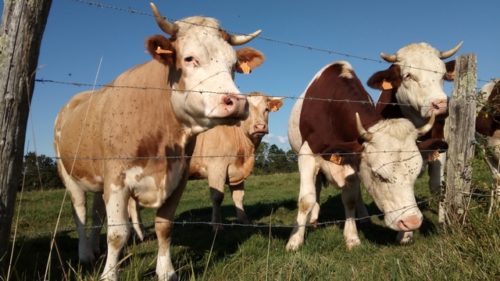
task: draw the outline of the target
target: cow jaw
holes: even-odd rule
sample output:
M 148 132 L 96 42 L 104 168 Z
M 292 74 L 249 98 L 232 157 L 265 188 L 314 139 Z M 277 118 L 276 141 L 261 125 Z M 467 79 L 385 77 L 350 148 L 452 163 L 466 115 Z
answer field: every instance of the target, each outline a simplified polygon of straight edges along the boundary
M 417 229 L 422 221 L 422 215 L 416 203 L 414 192 L 414 184 L 422 167 L 422 158 L 415 143 L 417 136 L 415 127 L 406 119 L 391 119 L 381 121 L 367 130 L 373 135 L 372 140 L 364 143 L 364 149 L 362 153 L 359 173 L 361 180 L 379 208 L 384 214 L 384 222 L 390 228 L 399 231 L 407 231 Z

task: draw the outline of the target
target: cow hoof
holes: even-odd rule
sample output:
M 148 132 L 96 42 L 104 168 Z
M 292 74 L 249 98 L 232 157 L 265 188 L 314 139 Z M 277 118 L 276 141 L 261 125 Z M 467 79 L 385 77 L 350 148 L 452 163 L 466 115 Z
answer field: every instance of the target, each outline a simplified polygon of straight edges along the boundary
M 414 241 L 413 238 L 413 233 L 412 231 L 408 232 L 400 231 L 400 233 L 399 231 L 396 238 L 397 242 L 399 242 L 400 245 L 406 245 L 411 243 Z
M 361 242 L 359 238 L 352 238 L 350 239 L 346 239 L 346 246 L 349 251 L 350 251 L 357 246 L 361 244 Z
M 289 251 L 295 251 L 302 245 L 303 241 L 301 239 L 295 238 L 290 238 L 286 246 L 286 250 Z
M 167 273 L 161 276 L 158 276 L 158 280 L 161 281 L 178 281 L 178 278 L 174 271 L 173 273 Z
M 96 260 L 95 257 L 99 255 L 98 254 L 96 255 L 91 251 L 86 251 L 84 252 L 80 252 L 79 255 L 79 259 L 81 263 L 90 264 L 94 262 Z
M 318 221 L 316 220 L 312 221 L 311 220 L 310 224 L 313 228 L 317 228 L 318 226 Z

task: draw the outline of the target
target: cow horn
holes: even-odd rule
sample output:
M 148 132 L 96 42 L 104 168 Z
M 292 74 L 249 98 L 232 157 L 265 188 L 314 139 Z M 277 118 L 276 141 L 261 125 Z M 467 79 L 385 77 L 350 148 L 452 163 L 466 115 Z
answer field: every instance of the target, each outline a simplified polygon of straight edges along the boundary
M 373 134 L 366 131 L 361 122 L 358 112 L 357 111 L 355 115 L 356 121 L 356 125 L 359 136 L 364 140 L 368 142 L 373 138 Z
M 158 10 L 154 3 L 151 2 L 150 5 L 154 15 L 156 21 L 161 30 L 168 34 L 172 36 L 175 35 L 178 29 L 178 26 L 174 23 L 169 22 L 166 18 L 161 15 Z
M 393 63 L 397 61 L 397 58 L 395 54 L 390 54 L 390 55 L 383 52 L 380 53 L 381 58 L 390 63 Z
M 435 113 L 433 112 L 432 111 L 431 116 L 426 124 L 421 127 L 417 129 L 418 135 L 420 136 L 424 135 L 431 130 L 434 124 L 435 120 Z
M 442 59 L 446 59 L 450 57 L 455 54 L 462 45 L 463 44 L 463 40 L 456 45 L 456 46 L 449 50 L 448 51 L 440 52 L 440 56 L 438 56 Z
M 241 45 L 246 43 L 250 41 L 256 37 L 261 33 L 261 30 L 258 30 L 254 32 L 247 35 L 237 35 L 229 34 L 229 36 L 228 43 L 233 46 Z

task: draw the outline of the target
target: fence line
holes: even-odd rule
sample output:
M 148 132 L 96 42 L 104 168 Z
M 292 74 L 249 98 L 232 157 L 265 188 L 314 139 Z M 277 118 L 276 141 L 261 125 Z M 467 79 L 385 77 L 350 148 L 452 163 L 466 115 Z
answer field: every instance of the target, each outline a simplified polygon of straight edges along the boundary
M 211 226 L 215 225 L 231 227 L 260 228 L 267 228 L 271 227 L 276 228 L 290 228 L 299 227 L 322 226 L 337 225 L 345 222 L 348 220 L 344 219 L 342 220 L 332 220 L 321 222 L 314 224 L 307 223 L 304 225 L 293 224 L 253 223 L 217 223 L 205 221 L 190 221 L 182 220 L 184 221 L 159 222 L 162 223 L 169 223 L 182 226 L 199 225 Z M 432 201 L 433 200 L 439 199 L 439 195 L 435 195 L 411 205 L 405 206 L 387 213 L 396 212 L 409 209 Z M 100 229 L 100 228 L 118 226 L 129 225 L 131 226 L 135 224 L 131 222 L 128 222 L 124 224 L 106 224 L 87 226 L 84 227 L 85 230 Z M 361 221 L 375 217 L 381 217 L 385 214 L 380 212 L 375 214 L 353 219 L 356 221 Z M 77 231 L 77 227 L 68 227 L 64 228 L 59 228 L 56 233 L 75 231 Z M 51 231 L 42 232 L 38 231 L 33 231 L 31 234 L 35 233 L 34 237 L 40 237 L 54 233 Z M 156 221 L 152 221 L 145 223 L 134 223 L 143 226 L 150 225 L 154 225 Z
M 40 79 L 35 79 L 35 82 L 40 83 L 48 83 L 64 85 L 69 85 L 79 87 L 89 87 L 93 86 L 105 88 L 133 89 L 143 90 L 147 90 L 170 91 L 174 92 L 205 93 L 209 93 L 214 94 L 227 95 L 227 92 L 222 92 L 199 90 L 180 90 L 168 88 L 155 87 L 141 86 L 121 85 L 99 84 L 94 85 L 94 84 L 83 82 L 74 82 L 64 81 L 49 79 L 42 79 L 38 78 Z M 271 95 L 270 97 L 279 97 L 287 99 L 296 100 L 309 100 L 329 102 L 336 102 L 357 103 L 373 105 L 374 103 L 371 99 L 367 100 L 334 99 L 326 98 L 309 97 L 301 96 L 272 95 Z M 375 104 L 406 106 L 411 107 L 412 105 L 408 103 L 388 102 L 378 102 Z M 475 101 L 481 101 L 482 97 L 481 95 L 477 95 L 473 97 Z M 476 89 L 479 94 L 480 88 L 476 88 Z M 433 107 L 431 106 L 421 106 L 424 107 Z M 469 101 L 472 102 L 471 98 Z
M 379 59 L 375 59 L 333 50 L 322 48 L 281 40 L 279 40 L 259 35 L 256 39 L 275 43 L 292 47 L 301 48 L 306 50 L 320 52 L 329 54 L 342 56 L 348 58 L 352 58 L 364 61 L 368 61 L 375 62 L 381 64 L 388 63 L 383 60 Z M 139 15 L 143 16 L 154 17 L 154 15 L 150 13 L 135 9 L 129 8 L 124 8 L 113 5 L 95 1 L 85 0 L 72 0 L 79 3 L 86 4 L 93 7 L 109 9 L 117 11 L 124 12 L 134 15 Z M 171 21 L 179 21 L 188 24 L 214 29 L 214 27 L 210 26 L 183 21 L 182 19 L 171 19 Z M 404 66 L 415 69 L 436 73 L 445 74 L 435 70 L 426 69 L 410 66 L 412 65 L 404 65 Z M 485 79 L 479 79 L 478 77 L 478 81 L 485 82 L 489 82 L 495 78 Z M 238 34 L 246 34 L 239 32 L 234 32 L 230 30 L 227 30 L 228 32 Z

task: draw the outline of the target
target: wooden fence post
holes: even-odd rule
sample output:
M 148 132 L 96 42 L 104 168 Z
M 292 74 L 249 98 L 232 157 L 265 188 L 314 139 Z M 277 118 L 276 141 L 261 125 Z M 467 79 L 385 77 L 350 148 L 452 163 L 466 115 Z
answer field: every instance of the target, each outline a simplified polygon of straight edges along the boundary
M 476 64 L 476 57 L 474 54 L 462 55 L 456 59 L 455 75 L 453 95 L 449 103 L 449 114 L 446 131 L 448 146 L 447 158 L 445 171 L 446 173 L 446 184 L 444 197 L 444 201 L 440 205 L 440 221 L 446 225 L 460 222 L 465 215 L 467 206 L 466 201 L 469 197 L 472 171 L 472 162 L 474 155 L 474 151 L 476 107 L 476 85 L 477 81 Z
M 30 104 L 33 91 L 35 75 L 42 36 L 51 4 L 51 0 L 4 0 L 2 22 L 0 28 L 0 154 L 0 263 L 7 261 L 6 255 L 9 244 L 11 225 L 14 208 L 15 199 L 21 173 L 26 128 Z

